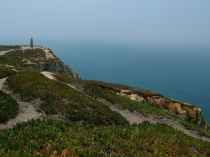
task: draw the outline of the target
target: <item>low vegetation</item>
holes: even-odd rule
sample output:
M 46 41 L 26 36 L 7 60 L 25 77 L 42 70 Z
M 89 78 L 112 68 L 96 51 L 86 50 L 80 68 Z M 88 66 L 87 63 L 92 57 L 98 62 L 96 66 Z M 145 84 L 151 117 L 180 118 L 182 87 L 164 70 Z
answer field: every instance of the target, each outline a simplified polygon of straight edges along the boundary
M 0 63 L 3 65 L 9 65 L 17 67 L 15 68 L 23 67 L 23 63 L 22 61 L 23 57 L 18 53 L 16 53 L 10 52 L 2 56 L 0 56 Z
M 198 134 L 202 135 L 200 136 L 205 136 L 210 138 L 210 129 L 208 125 L 208 121 L 207 123 L 204 119 L 203 122 L 204 123 L 206 124 L 204 124 L 196 125 L 195 123 L 188 121 L 184 120 L 186 121 L 182 120 L 180 123 L 184 125 L 182 126 L 186 126 L 184 127 L 190 130 L 194 130 L 198 132 Z
M 196 132 L 202 136 L 205 136 L 210 137 L 210 132 L 208 126 L 207 127 L 207 128 L 201 124 L 196 123 L 189 118 L 187 117 L 180 116 L 167 110 L 163 108 L 156 107 L 151 104 L 148 102 L 142 101 L 144 102 L 139 102 L 132 100 L 127 97 L 119 95 L 118 95 L 110 88 L 101 87 L 101 86 L 91 80 L 91 83 L 87 81 L 83 81 L 83 87 L 85 92 L 89 95 L 95 98 L 102 98 L 109 101 L 110 102 L 114 105 L 123 109 L 127 109 L 132 112 L 134 111 L 142 113 L 145 115 L 150 115 L 155 116 L 166 117 L 170 119 L 178 122 L 182 125 L 187 129 L 196 131 Z
M 6 77 L 15 73 L 15 71 L 10 68 L 12 67 L 2 66 L 0 64 L 0 79 Z
M 15 93 L 19 94 L 21 97 L 27 101 L 35 99 L 39 99 L 43 102 L 41 105 L 41 109 L 47 114 L 60 114 L 64 116 L 67 120 L 74 121 L 82 121 L 90 123 L 99 124 L 127 124 L 127 121 L 120 115 L 112 111 L 105 105 L 95 100 L 90 97 L 75 90 L 64 84 L 47 78 L 38 72 L 30 71 L 25 72 L 20 72 L 16 74 L 9 77 L 8 80 L 8 85 L 11 90 Z
M 128 125 L 128 122 L 119 114 L 113 111 L 108 107 L 109 103 L 97 101 L 100 99 L 104 99 L 122 109 L 139 112 L 145 115 L 162 117 L 166 117 L 188 128 L 198 132 L 202 135 L 210 135 L 208 130 L 205 130 L 198 125 L 182 117 L 163 108 L 155 107 L 145 100 L 141 102 L 134 101 L 125 96 L 118 95 L 114 89 L 118 89 L 123 88 L 132 90 L 132 88 L 126 86 L 92 81 L 86 81 L 75 79 L 73 72 L 68 68 L 57 58 L 46 59 L 46 52 L 42 49 L 33 49 L 19 50 L 14 47 L 0 46 L 0 51 L 5 51 L 11 49 L 16 49 L 15 51 L 6 53 L 0 57 L 0 78 L 8 77 L 6 84 L 7 90 L 11 90 L 11 94 L 17 94 L 23 101 L 30 102 L 37 102 L 36 108 L 46 113 L 46 117 L 41 119 L 19 124 L 15 128 L 4 130 L 0 130 L 0 157 L 210 157 L 210 143 L 201 141 L 188 136 L 183 133 L 165 125 L 144 123 L 139 125 Z M 19 107 L 16 101 L 10 96 L 0 91 L 0 123 L 4 123 L 18 114 Z M 46 71 L 53 72 L 56 80 L 51 80 L 39 72 Z M 149 91 L 144 91 L 144 94 L 154 94 Z M 12 70 L 14 66 L 16 70 Z
M 138 126 L 130 126 L 124 127 L 83 125 L 75 123 L 67 124 L 56 121 L 33 121 L 33 122 L 22 124 L 13 129 L 0 132 L 0 156 L 5 157 L 33 157 L 37 156 L 46 157 L 55 155 L 59 156 L 63 151 L 68 152 L 67 157 L 111 157 L 165 157 L 210 157 L 210 144 L 205 142 L 199 141 L 187 136 L 182 133 L 164 125 L 153 125 L 145 123 Z
M 13 46 L 9 45 L 0 45 L 0 51 L 6 51 L 12 49 L 16 49 L 20 48 L 20 46 L 16 46 L 16 45 Z
M 131 111 L 135 111 L 140 112 L 146 114 L 150 114 L 158 116 L 170 116 L 173 115 L 166 110 L 167 109 L 158 108 L 152 105 L 147 102 L 139 102 L 131 100 L 129 98 L 122 96 L 118 95 L 113 91 L 112 90 L 107 88 L 103 88 L 94 83 L 88 84 L 90 83 L 85 83 L 84 88 L 85 92 L 91 96 L 97 98 L 103 98 L 107 100 L 112 103 L 112 104 L 117 105 L 124 109 L 127 109 Z
M 57 57 L 51 58 L 47 58 L 45 52 L 47 50 L 40 48 L 36 48 L 34 49 L 26 49 L 24 50 L 20 49 L 16 49 L 13 51 L 9 52 L 4 55 L 0 56 L 0 61 L 1 65 L 8 65 L 13 66 L 18 70 L 27 70 L 46 71 L 50 71 L 58 74 L 58 77 L 64 81 L 68 81 L 68 82 L 73 80 L 74 74 L 72 70 L 67 66 L 58 58 Z M 49 53 L 53 56 L 54 56 L 53 51 L 52 53 L 49 49 Z
M 71 83 L 75 81 L 72 77 L 71 75 L 63 73 L 57 73 L 53 76 L 55 76 L 56 80 L 60 81 L 64 83 L 68 83 L 67 84 Z
M 18 105 L 16 101 L 10 96 L 0 91 L 0 123 L 3 123 L 7 121 L 12 118 L 16 117 L 16 116 L 18 112 Z

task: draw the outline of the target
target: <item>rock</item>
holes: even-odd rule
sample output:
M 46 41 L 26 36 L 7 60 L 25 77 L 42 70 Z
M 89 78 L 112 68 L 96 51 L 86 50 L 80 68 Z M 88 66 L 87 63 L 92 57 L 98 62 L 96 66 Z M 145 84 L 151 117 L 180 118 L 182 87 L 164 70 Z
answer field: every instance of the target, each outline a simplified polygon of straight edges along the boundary
M 52 151 L 52 145 L 51 144 L 47 144 L 45 145 L 41 148 L 40 153 L 44 155 L 49 156 L 51 151 Z
M 186 112 L 186 116 L 190 118 L 190 119 L 194 119 L 194 120 L 198 119 L 199 110 L 195 107 L 191 106 L 183 105 L 182 109 L 183 107 L 183 110 L 187 111 Z
M 160 108 L 164 108 L 170 111 L 171 112 L 175 113 L 179 115 L 185 116 L 195 120 L 198 120 L 199 118 L 199 114 L 201 111 L 199 108 L 192 106 L 189 104 L 178 102 L 178 101 L 163 97 L 164 96 L 158 95 L 148 95 L 146 91 L 146 98 L 144 93 L 140 95 L 135 92 L 131 90 L 126 89 L 122 89 L 117 92 L 118 95 L 125 96 L 132 100 L 140 102 L 145 101 L 146 101 L 155 106 Z
M 143 96 L 139 96 L 138 94 L 134 93 L 130 90 L 125 89 L 127 90 L 123 89 L 121 90 L 119 90 L 121 91 L 117 93 L 118 95 L 125 96 L 132 100 L 140 102 L 144 101 L 144 100 Z
M 133 92 L 131 90 L 123 89 L 122 88 L 121 93 L 128 95 L 129 95 Z
M 64 149 L 62 152 L 60 157 L 74 157 L 75 156 L 74 152 L 69 149 Z
M 186 115 L 186 111 L 184 109 L 183 111 L 182 104 L 178 103 L 174 103 L 175 107 L 176 105 L 177 113 L 179 114 Z
M 47 71 L 57 73 L 65 73 L 70 75 L 73 77 L 79 77 L 67 66 L 54 54 L 52 50 L 44 48 L 38 48 L 30 49 L 32 48 L 27 48 L 23 50 L 17 50 L 15 51 L 16 55 L 23 57 L 24 57 L 23 62 L 24 63 L 28 65 L 28 68 L 36 69 L 40 71 Z
M 174 112 L 174 113 L 179 114 L 186 115 L 186 111 L 182 109 L 182 105 L 179 103 L 178 103 L 174 102 L 176 103 L 172 102 L 170 103 L 169 103 L 168 107 L 169 111 Z
M 140 102 L 144 101 L 144 98 L 143 97 L 136 94 L 132 94 L 128 96 L 130 99 L 136 101 Z
M 207 121 L 206 120 L 203 127 L 207 132 L 209 130 L 209 126 Z
M 154 96 L 152 97 L 148 97 L 147 100 L 152 104 L 155 106 L 160 107 L 165 107 L 166 105 L 166 100 L 165 99 L 158 96 Z
M 55 149 L 55 152 L 54 150 L 50 156 L 51 157 L 59 157 L 58 153 Z

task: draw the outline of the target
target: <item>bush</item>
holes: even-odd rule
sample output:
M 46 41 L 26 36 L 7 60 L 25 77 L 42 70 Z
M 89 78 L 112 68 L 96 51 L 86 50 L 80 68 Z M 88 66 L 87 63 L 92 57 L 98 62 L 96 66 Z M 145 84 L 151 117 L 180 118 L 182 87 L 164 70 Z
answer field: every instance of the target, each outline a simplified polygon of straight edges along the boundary
M 89 123 L 100 124 L 100 125 L 105 124 L 120 124 L 122 125 L 127 124 L 127 121 L 119 114 L 110 110 L 107 106 L 78 91 L 75 90 L 64 84 L 47 78 L 41 74 L 37 72 L 32 72 L 26 71 L 28 72 L 20 72 L 15 75 L 8 77 L 8 83 L 9 87 L 16 93 L 21 95 L 25 99 L 29 100 L 36 99 L 41 99 L 43 103 L 42 102 L 41 108 L 45 113 L 50 114 L 60 114 L 65 116 L 68 120 L 75 121 L 81 121 Z
M 76 123 L 68 124 L 58 121 L 42 121 L 39 120 L 19 125 L 15 128 L 6 131 L 0 132 L 0 153 L 2 149 L 3 157 L 7 156 L 9 153 L 11 157 L 15 156 L 19 156 L 15 154 L 20 154 L 19 157 L 24 154 L 27 157 L 32 157 L 38 155 L 47 157 L 52 155 L 52 153 L 56 151 L 60 154 L 66 148 L 75 153 L 75 156 L 86 157 L 96 157 L 100 156 L 105 157 L 167 157 L 190 157 L 195 156 L 210 157 L 210 143 L 200 141 L 187 136 L 184 134 L 169 127 L 162 125 L 152 125 L 147 123 L 134 126 L 105 126 L 83 125 Z
M 15 74 L 15 71 L 8 67 L 2 66 L 0 66 L 0 79 L 6 77 L 10 75 Z
M 171 114 L 165 109 L 160 108 L 156 107 L 151 104 L 147 102 L 138 102 L 130 99 L 124 96 L 117 95 L 112 89 L 104 87 L 103 88 L 101 87 L 96 83 L 94 85 L 94 82 L 90 83 L 85 83 L 84 81 L 84 91 L 89 95 L 93 97 L 97 98 L 97 97 L 105 99 L 112 103 L 113 105 L 117 104 L 119 108 L 120 107 L 124 109 L 127 109 L 131 111 L 135 111 L 140 112 L 146 114 L 160 116 L 170 116 Z
M 17 49 L 21 47 L 20 46 L 14 45 L 15 46 L 7 45 L 0 45 L 0 51 L 5 51 L 13 49 Z
M 3 92 L 0 91 L 0 123 L 6 122 L 7 121 L 12 118 L 16 117 L 16 116 L 18 112 L 18 105 L 16 101 L 8 95 L 3 93 Z

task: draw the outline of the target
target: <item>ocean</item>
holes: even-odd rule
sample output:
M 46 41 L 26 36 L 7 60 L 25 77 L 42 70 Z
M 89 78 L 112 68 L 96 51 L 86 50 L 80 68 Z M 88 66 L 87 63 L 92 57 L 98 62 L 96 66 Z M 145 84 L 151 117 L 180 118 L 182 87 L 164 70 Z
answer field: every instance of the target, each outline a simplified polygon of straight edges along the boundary
M 46 43 L 48 47 L 52 48 L 57 55 L 68 65 L 75 71 L 78 72 L 83 79 L 97 80 L 101 80 L 115 83 L 119 83 L 141 88 L 148 89 L 176 99 L 194 104 L 202 108 L 205 117 L 210 123 L 210 49 L 208 48 L 192 46 L 154 46 L 138 45 L 112 44 L 93 42 L 54 42 L 56 41 Z

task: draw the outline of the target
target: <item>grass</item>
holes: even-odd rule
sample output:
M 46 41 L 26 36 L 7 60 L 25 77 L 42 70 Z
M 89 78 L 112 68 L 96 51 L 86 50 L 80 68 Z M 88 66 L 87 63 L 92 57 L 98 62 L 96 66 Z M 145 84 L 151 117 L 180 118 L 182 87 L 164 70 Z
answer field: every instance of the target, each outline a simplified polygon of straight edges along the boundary
M 7 64 L 16 67 L 16 69 L 28 69 L 39 70 L 40 67 L 39 67 L 38 63 L 41 62 L 46 61 L 45 57 L 45 53 L 41 49 L 25 50 L 18 50 L 18 49 L 1 56 L 0 57 L 0 63 L 3 64 Z M 27 61 L 29 61 L 33 64 L 27 64 Z
M 67 120 L 74 121 L 81 121 L 89 123 L 99 124 L 123 124 L 121 125 L 127 124 L 127 121 L 120 115 L 115 112 L 111 111 L 107 106 L 95 100 L 88 96 L 77 91 L 62 83 L 56 82 L 58 81 L 51 80 L 45 77 L 38 72 L 32 71 L 27 71 L 25 72 L 20 72 L 13 75 L 8 78 L 8 84 L 9 88 L 13 90 L 14 92 L 18 94 L 27 101 L 35 99 L 41 99 L 42 103 L 40 107 L 45 113 L 50 114 L 60 114 L 64 116 Z
M 62 82 L 69 84 L 74 82 L 75 81 L 71 75 L 64 73 L 55 73 L 55 75 L 54 75 L 56 79 Z
M 44 111 L 47 115 L 59 114 L 64 116 L 67 123 L 59 121 L 45 120 L 44 121 L 38 120 L 20 124 L 12 129 L 0 131 L 0 157 L 56 157 L 51 154 L 57 152 L 57 157 L 61 157 L 60 155 L 66 148 L 72 153 L 71 157 L 149 157 L 210 157 L 210 143 L 200 141 L 187 136 L 184 134 L 165 125 L 153 125 L 146 123 L 139 125 L 129 126 L 127 121 L 119 114 L 110 110 L 107 106 L 100 102 L 95 98 L 103 98 L 115 105 L 120 105 L 121 108 L 139 112 L 150 115 L 174 118 L 187 127 L 199 130 L 197 125 L 184 120 L 166 110 L 154 106 L 146 102 L 139 102 L 131 100 L 126 97 L 118 95 L 111 89 L 125 86 L 108 84 L 101 86 L 94 84 L 94 80 L 91 84 L 84 83 L 84 88 L 85 94 L 71 88 L 63 83 L 72 83 L 72 79 L 71 74 L 61 73 L 56 73 L 56 77 L 61 83 L 48 79 L 39 73 L 40 67 L 39 62 L 45 61 L 42 50 L 26 50 L 24 54 L 21 50 L 16 50 L 16 53 L 10 53 L 0 56 L 0 63 L 12 65 L 20 71 L 16 73 L 6 66 L 0 66 L 0 78 L 8 76 L 8 87 L 15 93 L 21 96 L 22 99 L 26 101 L 37 99 L 41 99 L 40 109 Z M 4 122 L 16 116 L 18 111 L 18 104 L 8 95 L 0 92 L 0 122 Z M 26 65 L 28 59 L 36 65 Z M 6 50 L 11 48 L 0 46 L 0 50 L 2 49 Z M 209 132 L 205 132 L 201 129 L 201 133 L 206 135 Z M 109 88 L 105 88 L 106 85 L 109 85 Z M 23 59 L 26 59 L 24 64 Z
M 2 56 L 0 56 L 0 60 L 1 64 L 7 64 L 17 67 L 26 67 L 26 65 L 24 61 L 25 60 L 29 60 L 34 63 L 38 63 L 40 61 L 44 61 L 45 59 L 45 53 L 40 49 L 26 50 L 22 51 L 24 50 L 18 50 L 18 49 L 11 52 L 10 52 Z M 38 59 L 40 60 L 37 60 Z
M 43 49 L 37 48 L 35 49 L 27 49 L 23 51 L 23 50 L 18 49 L 14 50 L 16 51 L 10 52 L 2 56 L 0 56 L 0 63 L 3 64 L 7 64 L 13 66 L 17 69 L 23 70 L 27 70 L 46 71 L 50 71 L 59 73 L 65 75 L 66 73 L 66 76 L 64 76 L 62 77 L 66 79 L 64 80 L 68 80 L 71 78 L 69 77 L 73 78 L 73 74 L 72 70 L 65 65 L 64 65 L 62 61 L 57 58 L 55 58 L 51 60 L 47 60 L 46 58 L 45 51 L 44 53 Z M 67 75 L 68 75 L 69 78 L 67 78 Z
M 79 157 L 145 157 L 210 157 L 210 143 L 199 141 L 187 136 L 182 133 L 164 125 L 153 125 L 145 123 L 138 126 L 117 127 L 113 126 L 103 126 L 83 125 L 75 123 L 67 124 L 57 121 L 32 121 L 32 122 L 20 125 L 13 129 L 0 132 L 0 156 L 5 157 L 33 157 L 38 156 L 47 157 L 52 155 L 55 150 L 59 154 L 66 148 L 72 152 L 72 156 Z
M 6 54 L 2 56 L 0 56 L 0 63 L 5 65 L 9 65 L 13 66 L 17 68 L 23 67 L 23 63 L 22 60 L 23 58 L 18 51 L 18 50 L 14 52 L 16 52 L 18 53 L 14 53 L 12 52 L 11 54 L 11 52 Z
M 150 114 L 158 116 L 170 116 L 173 114 L 171 113 L 165 109 L 156 107 L 147 102 L 138 102 L 130 99 L 124 96 L 117 95 L 115 92 L 110 89 L 101 87 L 96 84 L 85 84 L 84 87 L 85 92 L 91 96 L 97 98 L 97 97 L 106 99 L 107 100 L 113 104 L 117 105 L 124 109 L 127 109 L 131 111 L 135 111 L 140 112 L 146 114 Z
M 191 122 L 184 120 L 186 121 L 183 120 L 179 122 L 182 124 L 183 124 L 183 127 L 184 125 L 187 129 L 192 130 L 194 130 L 198 132 L 201 136 L 205 136 L 210 138 L 210 132 L 209 127 L 208 125 L 206 129 L 203 125 L 202 127 L 203 124 L 201 124 L 201 126 L 194 124 L 196 123 Z M 203 122 L 205 122 L 204 120 Z
M 10 68 L 11 67 L 1 66 L 0 64 L 0 79 L 6 77 L 15 73 L 15 71 Z
M 209 128 L 204 128 L 203 124 L 199 124 L 191 119 L 187 117 L 183 117 L 173 113 L 163 108 L 156 107 L 151 104 L 147 102 L 138 102 L 130 99 L 124 96 L 117 95 L 115 91 L 112 90 L 112 88 L 107 88 L 104 86 L 102 87 L 92 81 L 91 83 L 83 81 L 83 87 L 86 93 L 93 97 L 98 98 L 102 98 L 109 101 L 110 102 L 114 105 L 117 105 L 117 107 L 121 107 L 123 109 L 128 109 L 128 110 L 133 112 L 134 111 L 142 113 L 146 115 L 150 115 L 157 116 L 166 117 L 177 122 L 182 125 L 187 129 L 195 131 L 202 136 L 210 137 L 210 132 Z M 200 121 L 205 122 L 203 118 L 202 120 Z M 202 118 L 202 115 L 199 116 Z
M 0 51 L 6 51 L 12 49 L 17 49 L 21 47 L 19 46 L 17 46 L 13 45 L 15 46 L 5 45 L 0 45 Z
M 16 116 L 18 112 L 18 105 L 15 100 L 8 95 L 0 91 L 0 123 L 3 123 L 7 121 L 12 118 L 16 117 Z

